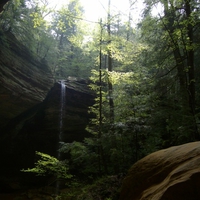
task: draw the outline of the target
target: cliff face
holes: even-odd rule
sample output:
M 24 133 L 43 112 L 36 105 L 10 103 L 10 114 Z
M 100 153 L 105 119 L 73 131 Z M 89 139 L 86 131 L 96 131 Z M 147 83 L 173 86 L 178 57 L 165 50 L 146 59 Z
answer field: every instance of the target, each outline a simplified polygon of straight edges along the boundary
M 84 130 L 89 121 L 88 107 L 94 104 L 94 96 L 89 89 L 87 81 L 79 80 L 68 80 L 64 81 L 65 85 L 65 111 L 62 117 L 62 130 L 61 129 L 61 91 L 61 82 L 53 83 L 48 66 L 40 61 L 31 54 L 28 49 L 21 45 L 12 34 L 1 35 L 0 40 L 1 45 L 0 52 L 0 125 L 0 155 L 1 159 L 0 172 L 0 186 L 3 184 L 1 179 L 6 177 L 23 176 L 20 171 L 23 168 L 33 167 L 35 160 L 35 151 L 40 151 L 49 154 L 53 156 L 57 156 L 58 145 L 60 140 L 60 132 L 62 131 L 62 142 L 80 141 L 89 134 Z
M 15 118 L 13 118 L 3 130 L 0 139 L 0 154 L 1 160 L 4 164 L 0 166 L 0 173 L 4 172 L 0 176 L 12 176 L 19 175 L 21 169 L 29 168 L 34 166 L 35 159 L 35 151 L 38 151 L 49 154 L 56 157 L 58 154 L 59 142 L 65 142 L 80 141 L 89 134 L 85 130 L 90 118 L 88 111 L 88 107 L 94 104 L 94 96 L 88 88 L 87 84 L 82 81 L 65 81 L 65 109 L 62 118 L 62 131 L 61 128 L 61 90 L 61 86 L 60 82 L 54 84 L 43 102 L 25 111 Z
M 15 117 L 26 110 L 39 103 L 43 101 L 48 92 L 54 83 L 50 77 L 50 71 L 45 63 L 43 63 L 37 58 L 32 55 L 27 48 L 20 44 L 12 34 L 8 33 L 6 34 L 0 33 L 0 46 L 1 44 L 0 53 L 0 111 L 0 127 L 4 126 L 11 119 Z
M 14 149 L 14 154 L 18 151 L 19 156 L 24 155 L 22 162 L 27 161 L 26 163 L 32 162 L 30 154 L 31 155 L 35 156 L 35 151 L 39 151 L 50 154 L 57 157 L 58 143 L 60 142 L 64 142 L 81 141 L 88 134 L 85 129 L 89 121 L 88 107 L 94 103 L 94 96 L 88 88 L 86 83 L 82 82 L 74 81 L 73 82 L 65 81 L 65 110 L 61 106 L 61 86 L 60 82 L 54 84 L 43 102 L 29 110 L 28 110 L 12 120 L 10 122 L 4 129 L 6 133 L 3 138 L 5 148 L 7 148 L 6 142 L 12 141 L 7 150 Z M 61 108 L 63 113 L 62 122 L 61 121 Z

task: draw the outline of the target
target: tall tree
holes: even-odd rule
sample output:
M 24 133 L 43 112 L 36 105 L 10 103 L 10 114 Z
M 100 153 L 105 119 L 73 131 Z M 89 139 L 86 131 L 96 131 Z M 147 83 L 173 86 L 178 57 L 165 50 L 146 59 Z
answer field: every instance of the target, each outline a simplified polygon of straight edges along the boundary
M 162 93 L 166 95 L 164 99 L 167 100 L 172 93 L 176 91 L 176 100 L 178 105 L 175 105 L 175 102 L 173 103 L 176 108 L 179 107 L 180 115 L 176 124 L 177 128 L 175 132 L 175 127 L 171 127 L 174 132 L 178 133 L 184 137 L 187 137 L 183 140 L 188 141 L 199 139 L 199 135 L 197 127 L 195 110 L 195 80 L 194 73 L 195 69 L 194 62 L 194 54 L 196 50 L 193 37 L 197 24 L 195 21 L 196 11 L 194 7 L 196 1 L 180 0 L 182 1 L 171 1 L 166 0 L 162 1 L 158 1 L 163 8 L 163 12 L 158 13 L 157 17 L 151 17 L 151 9 L 159 3 L 156 1 L 150 2 L 146 0 L 146 19 L 149 19 L 145 22 L 152 21 L 153 23 L 153 18 L 155 19 L 154 24 L 154 29 L 157 30 L 156 36 L 160 39 L 157 39 L 158 43 L 152 44 L 155 49 L 162 50 L 160 54 L 160 61 L 162 62 L 157 62 L 155 56 L 155 60 L 158 64 L 160 73 L 162 71 L 159 76 L 164 80 L 163 78 L 173 74 L 172 79 L 174 86 L 165 85 L 165 89 Z M 173 89 L 177 83 L 179 88 Z M 143 27 L 147 27 L 144 20 Z M 163 71 L 164 64 L 167 64 L 165 69 Z M 168 122 L 175 118 L 171 117 L 168 121 Z M 167 82 L 162 82 L 163 85 L 168 83 Z M 178 135 L 175 137 L 180 138 Z M 168 64 L 165 62 L 168 61 Z
M 112 64 L 112 58 L 111 41 L 111 14 L 110 12 L 111 0 L 108 0 L 108 11 L 107 24 L 108 40 L 108 72 L 112 72 L 113 69 Z M 113 94 L 113 90 L 112 83 L 110 79 L 108 79 L 108 87 L 109 95 L 108 93 L 109 98 L 110 114 L 110 122 L 113 123 L 114 121 L 114 107 Z
M 55 38 L 58 42 L 57 62 L 56 67 L 57 65 L 57 75 L 64 77 L 71 76 L 75 76 L 80 77 L 83 71 L 86 67 L 81 66 L 84 62 L 81 60 L 85 57 L 82 49 L 84 37 L 83 36 L 83 30 L 81 27 L 80 19 L 81 19 L 83 12 L 83 10 L 80 4 L 79 0 L 71 0 L 68 5 L 63 6 L 62 8 L 55 13 L 54 17 L 53 26 L 52 25 L 55 36 Z

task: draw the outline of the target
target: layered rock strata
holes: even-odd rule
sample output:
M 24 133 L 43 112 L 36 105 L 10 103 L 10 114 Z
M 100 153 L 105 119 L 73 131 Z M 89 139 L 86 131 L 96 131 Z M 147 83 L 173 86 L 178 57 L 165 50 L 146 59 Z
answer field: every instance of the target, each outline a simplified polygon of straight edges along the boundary
M 88 136 L 88 132 L 85 129 L 91 117 L 88 113 L 88 107 L 94 104 L 94 95 L 89 89 L 85 81 L 65 81 L 66 88 L 65 112 L 63 116 L 62 141 L 60 141 L 59 135 L 61 130 L 60 131 L 61 91 L 61 86 L 60 82 L 55 83 L 54 85 L 43 102 L 27 110 L 11 120 L 3 130 L 4 134 L 0 138 L 0 155 L 1 159 L 4 164 L 1 167 L 1 172 L 4 171 L 8 174 L 15 173 L 20 173 L 20 169 L 33 167 L 36 158 L 35 155 L 35 151 L 38 151 L 49 154 L 56 157 L 58 153 L 59 142 L 66 142 L 81 141 Z
M 48 92 L 53 85 L 53 80 L 48 66 L 37 58 L 33 56 L 27 48 L 19 43 L 15 37 L 15 36 L 10 33 L 0 33 L 0 46 L 1 44 L 0 53 L 0 111 L 0 127 L 5 126 L 8 121 L 17 116 L 23 112 L 37 104 L 41 103 L 45 98 Z

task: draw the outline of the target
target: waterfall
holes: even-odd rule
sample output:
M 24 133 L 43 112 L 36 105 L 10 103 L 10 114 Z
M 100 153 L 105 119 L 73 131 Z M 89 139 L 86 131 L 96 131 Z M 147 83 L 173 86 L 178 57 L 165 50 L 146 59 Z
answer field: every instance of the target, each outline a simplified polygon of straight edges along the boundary
M 63 80 L 60 81 L 61 86 L 60 101 L 60 110 L 59 121 L 59 125 L 58 142 L 58 148 L 59 150 L 61 146 L 60 143 L 63 142 L 63 129 L 65 113 L 65 107 L 66 99 L 65 101 L 66 97 L 65 98 L 66 94 L 66 90 L 65 81 Z M 57 179 L 56 184 L 56 192 L 57 198 L 56 196 L 56 200 L 59 195 L 59 192 L 61 183 L 59 179 Z M 57 158 L 59 160 L 63 159 L 62 158 L 61 153 L 62 152 L 58 151 Z
M 58 139 L 60 141 L 58 141 L 59 143 L 63 141 L 63 124 L 65 113 L 65 102 L 66 104 L 65 100 L 66 102 L 65 98 L 66 99 L 65 95 L 66 97 L 66 90 L 65 81 L 63 80 L 61 80 L 61 92 L 60 96 L 61 94 L 60 109 L 60 116 L 59 131 L 59 135 Z M 58 158 L 60 161 L 61 157 L 61 153 L 59 152 L 58 152 Z M 59 146 L 60 148 L 60 145 Z

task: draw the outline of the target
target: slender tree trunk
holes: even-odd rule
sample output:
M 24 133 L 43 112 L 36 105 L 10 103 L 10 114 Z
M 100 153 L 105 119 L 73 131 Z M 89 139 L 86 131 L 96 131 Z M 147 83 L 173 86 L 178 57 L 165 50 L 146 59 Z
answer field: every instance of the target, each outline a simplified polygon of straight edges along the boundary
M 187 53 L 187 63 L 189 79 L 189 88 L 190 102 L 191 108 L 195 113 L 194 107 L 195 109 L 195 83 L 194 66 L 194 57 L 193 40 L 193 27 L 189 21 L 191 16 L 192 11 L 191 10 L 190 0 L 186 0 L 185 2 L 185 6 L 186 16 L 188 22 L 187 29 L 187 36 L 189 40 L 189 47 Z
M 197 127 L 195 117 L 195 75 L 194 60 L 194 56 L 193 37 L 193 26 L 190 21 L 190 19 L 192 16 L 191 0 L 185 0 L 185 6 L 186 18 L 188 23 L 187 28 L 187 37 L 189 40 L 189 47 L 187 53 L 187 59 L 188 77 L 188 85 L 189 99 L 189 103 L 192 116 L 193 116 L 194 122 L 195 135 L 194 136 L 196 140 L 199 140 L 200 138 Z
M 100 97 L 99 102 L 99 127 L 98 138 L 100 141 L 101 137 L 102 133 L 101 134 L 102 130 L 101 131 L 102 127 L 102 54 L 101 50 L 102 40 L 102 25 L 100 20 L 100 26 L 101 30 L 100 37 L 100 45 L 99 60 L 100 64 L 99 62 L 99 99 Z M 101 146 L 103 145 L 99 144 L 98 149 L 98 163 L 99 171 L 100 175 L 102 173 L 101 166 L 101 157 L 102 159 L 101 153 L 102 149 Z
M 64 48 L 63 47 L 63 40 L 64 34 L 62 33 L 60 37 L 59 46 L 60 49 Z
M 101 141 L 102 133 L 102 119 L 103 121 L 102 114 L 102 28 L 102 21 L 100 21 L 100 26 L 101 30 L 100 35 L 100 43 L 99 60 L 99 128 L 98 137 L 99 141 L 98 152 L 98 161 L 99 173 L 101 176 L 102 172 L 102 165 L 104 169 L 104 171 L 106 174 L 108 173 L 106 160 L 105 159 L 104 153 Z
M 113 68 L 112 70 L 112 58 L 111 45 L 110 47 L 111 43 L 111 21 L 110 10 L 111 0 L 109 0 L 108 7 L 108 16 L 107 29 L 109 41 L 108 42 L 109 49 L 108 50 L 108 72 L 112 72 Z M 109 76 L 108 87 L 108 91 L 110 111 L 110 122 L 113 123 L 114 121 L 114 109 L 113 92 L 113 87 L 112 83 L 110 79 L 110 78 Z
M 108 81 L 108 94 L 109 98 L 110 116 L 110 126 L 111 124 L 110 134 L 112 135 L 111 144 L 112 147 L 110 148 L 117 149 L 117 145 L 116 140 L 113 129 L 114 117 L 114 108 L 113 91 L 113 86 L 110 75 L 109 74 Z M 111 40 L 111 17 L 110 12 L 111 0 L 109 0 L 108 3 L 108 16 L 107 23 L 108 41 L 108 73 L 113 71 L 112 60 Z M 119 171 L 119 161 L 117 160 L 114 161 L 113 166 L 115 173 L 118 173 Z

